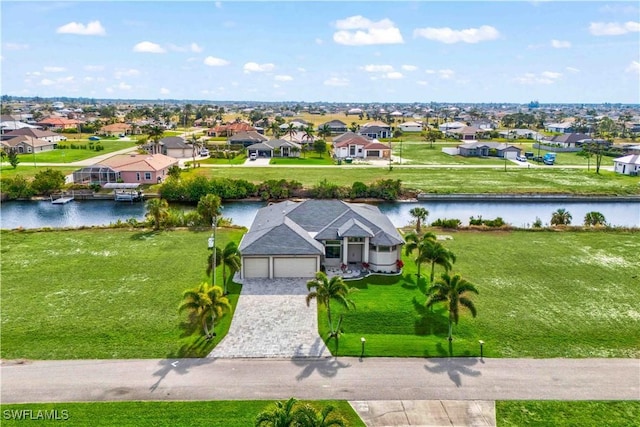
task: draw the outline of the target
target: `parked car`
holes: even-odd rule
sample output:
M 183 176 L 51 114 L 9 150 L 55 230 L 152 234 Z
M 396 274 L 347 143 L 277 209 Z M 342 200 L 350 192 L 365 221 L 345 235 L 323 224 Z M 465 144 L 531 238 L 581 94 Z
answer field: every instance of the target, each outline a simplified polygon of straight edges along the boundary
M 208 157 L 210 154 L 209 150 L 205 148 L 203 148 L 199 151 L 199 155 L 204 157 Z
M 522 162 L 526 162 L 528 161 L 527 157 L 523 155 L 520 155 L 516 157 L 517 160 Z
M 90 141 L 98 141 L 101 139 L 97 136 L 92 136 L 88 138 Z
M 255 153 L 251 153 L 249 157 L 249 160 L 253 161 L 257 159 L 257 153 L 253 152 Z

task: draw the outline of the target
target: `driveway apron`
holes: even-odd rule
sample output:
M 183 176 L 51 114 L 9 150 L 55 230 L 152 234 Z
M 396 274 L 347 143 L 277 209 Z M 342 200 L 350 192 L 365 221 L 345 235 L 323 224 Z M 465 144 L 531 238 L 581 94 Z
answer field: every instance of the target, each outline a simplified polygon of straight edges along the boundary
M 306 279 L 300 278 L 276 279 L 245 279 L 241 281 L 236 278 L 236 281 L 244 283 L 228 334 L 208 356 L 215 358 L 262 358 L 266 357 L 281 358 L 321 357 L 330 355 L 317 331 L 317 307 L 314 299 L 308 308 L 305 301 L 307 293 Z

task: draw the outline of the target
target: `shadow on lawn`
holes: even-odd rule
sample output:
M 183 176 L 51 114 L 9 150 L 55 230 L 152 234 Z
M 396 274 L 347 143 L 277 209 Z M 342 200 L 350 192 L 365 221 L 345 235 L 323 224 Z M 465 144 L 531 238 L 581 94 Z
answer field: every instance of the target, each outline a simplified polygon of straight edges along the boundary
M 160 231 L 156 231 L 150 230 L 149 231 L 145 231 L 134 233 L 131 235 L 130 239 L 132 240 L 139 241 L 143 241 L 153 237 L 154 236 L 160 233 Z
M 420 317 L 415 322 L 415 334 L 421 336 L 429 335 L 444 336 L 446 337 L 448 333 L 448 318 L 443 313 L 444 309 L 440 308 L 435 310 L 427 309 L 424 304 L 425 303 L 419 302 L 414 296 L 413 303 L 414 309 Z

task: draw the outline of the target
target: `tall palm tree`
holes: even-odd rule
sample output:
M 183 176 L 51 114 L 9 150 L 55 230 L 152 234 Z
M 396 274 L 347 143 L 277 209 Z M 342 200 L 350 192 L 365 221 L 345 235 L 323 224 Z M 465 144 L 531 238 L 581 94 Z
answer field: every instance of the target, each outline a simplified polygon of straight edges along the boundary
M 308 143 L 313 141 L 313 139 L 315 131 L 312 125 L 309 125 L 305 127 L 303 131 L 304 132 L 303 139 L 305 139 L 307 142 Z
M 221 252 L 221 260 L 223 275 L 223 284 L 224 294 L 227 295 L 228 294 L 227 287 L 227 269 L 229 272 L 229 276 L 232 277 L 241 267 L 241 259 L 239 251 L 237 246 L 235 242 L 232 241 L 227 243 L 225 247 Z
M 202 219 L 205 224 L 214 224 L 214 218 L 221 214 L 221 201 L 220 197 L 214 194 L 210 193 L 200 198 L 197 205 L 196 210 L 200 215 Z
M 224 296 L 221 288 L 217 286 L 212 286 L 204 281 L 200 286 L 194 289 L 183 292 L 183 301 L 179 308 L 179 312 L 187 311 L 189 314 L 190 321 L 200 323 L 203 332 L 208 341 L 216 335 L 214 331 L 216 320 L 232 310 L 229 300 Z
M 443 302 L 447 303 L 449 314 L 449 323 L 448 340 L 452 342 L 452 329 L 453 323 L 458 324 L 459 319 L 460 309 L 467 308 L 475 319 L 477 311 L 472 301 L 467 297 L 466 293 L 479 293 L 475 286 L 457 274 L 451 276 L 444 272 L 436 283 L 430 287 L 428 291 L 429 297 L 426 303 L 426 307 L 429 308 L 438 303 Z
M 154 230 L 159 230 L 161 223 L 168 215 L 168 202 L 164 199 L 157 199 L 153 198 L 147 202 L 147 216 L 151 216 L 153 218 L 154 226 Z
M 320 126 L 318 130 L 318 136 L 325 139 L 331 136 L 331 129 L 329 125 L 325 124 L 321 126 Z
M 320 305 L 324 305 L 326 307 L 330 331 L 330 337 L 336 337 L 338 328 L 334 328 L 331 315 L 331 310 L 330 301 L 334 300 L 348 310 L 351 306 L 355 308 L 355 303 L 346 297 L 354 290 L 348 287 L 340 276 L 334 276 L 329 280 L 325 273 L 318 271 L 314 279 L 307 282 L 307 288 L 309 292 L 306 298 L 306 303 L 308 307 L 312 299 L 316 299 Z
M 292 141 L 294 136 L 298 130 L 296 125 L 294 123 L 290 122 L 290 124 L 289 122 L 285 131 L 285 135 L 287 135 L 289 136 L 289 140 Z
M 427 216 L 428 218 L 429 212 L 427 209 L 420 207 L 414 207 L 416 208 L 412 208 L 409 212 L 412 217 L 416 218 L 416 233 L 420 233 L 421 232 L 421 228 L 422 222 L 426 221 Z
M 404 246 L 405 255 L 410 255 L 416 252 L 416 257 L 414 258 L 417 268 L 417 274 L 418 278 L 421 277 L 421 264 L 425 262 L 424 253 L 425 249 L 423 248 L 431 241 L 435 241 L 437 236 L 433 233 L 429 232 L 422 235 L 415 233 L 410 233 L 406 235 L 405 240 L 406 242 Z
M 556 211 L 552 213 L 551 222 L 550 220 L 551 225 L 569 225 L 571 224 L 572 216 L 569 212 L 562 208 L 561 208 Z
M 299 421 L 301 414 L 299 409 L 293 409 L 298 400 L 293 397 L 285 402 L 279 401 L 275 402 L 275 408 L 271 411 L 264 411 L 259 414 L 255 421 L 255 427 L 292 427 L 300 425 Z
M 162 138 L 164 134 L 164 129 L 158 125 L 154 125 L 148 127 L 146 132 L 149 138 L 153 143 L 152 154 L 156 154 L 159 153 L 159 142 Z
M 269 131 L 271 132 L 274 139 L 278 139 L 279 138 L 281 134 L 281 130 L 278 123 L 274 121 L 275 122 L 271 122 L 268 128 Z
M 456 260 L 456 255 L 439 242 L 434 240 L 431 240 L 423 247 L 423 257 L 425 261 L 430 263 L 431 267 L 430 280 L 430 284 L 434 284 L 435 266 L 438 265 L 443 266 L 447 273 L 452 267 Z

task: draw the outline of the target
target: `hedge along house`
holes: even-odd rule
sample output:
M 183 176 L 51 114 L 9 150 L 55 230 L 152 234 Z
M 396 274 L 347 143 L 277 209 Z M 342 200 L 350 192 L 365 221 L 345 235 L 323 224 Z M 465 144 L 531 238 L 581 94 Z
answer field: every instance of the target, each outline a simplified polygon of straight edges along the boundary
M 312 277 L 323 268 L 337 268 L 351 265 L 358 268 L 365 263 L 370 271 L 377 272 L 396 273 L 398 269 L 397 261 L 401 258 L 403 239 L 386 215 L 382 214 L 377 207 L 371 205 L 348 203 L 338 200 L 308 200 L 303 202 L 295 202 L 287 201 L 270 205 L 259 210 L 247 234 L 243 236 L 239 248 L 242 260 L 241 278 L 261 278 Z

